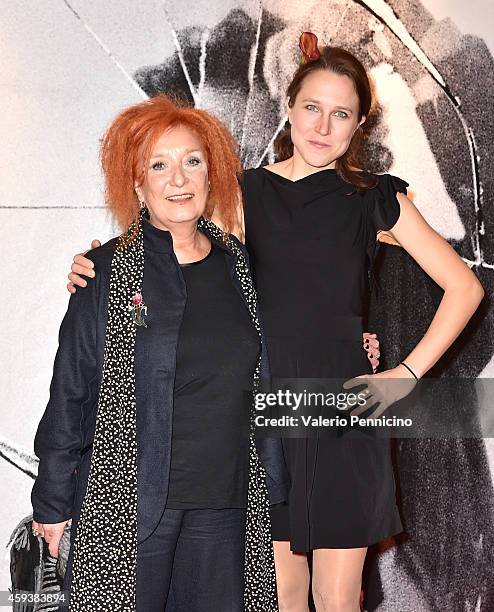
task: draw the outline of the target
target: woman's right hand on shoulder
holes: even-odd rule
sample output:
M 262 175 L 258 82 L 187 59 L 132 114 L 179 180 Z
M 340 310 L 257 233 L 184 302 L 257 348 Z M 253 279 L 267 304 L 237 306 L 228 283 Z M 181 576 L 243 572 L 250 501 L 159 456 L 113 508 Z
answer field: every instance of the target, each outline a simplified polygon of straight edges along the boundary
M 87 286 L 87 281 L 82 277 L 85 276 L 91 278 L 95 277 L 94 263 L 89 259 L 84 256 L 86 252 L 74 255 L 71 271 L 68 275 L 70 281 L 67 285 L 67 288 L 70 293 L 76 293 L 76 286 L 83 287 L 83 288 Z M 100 240 L 94 239 L 91 244 L 91 248 L 93 249 L 101 246 Z

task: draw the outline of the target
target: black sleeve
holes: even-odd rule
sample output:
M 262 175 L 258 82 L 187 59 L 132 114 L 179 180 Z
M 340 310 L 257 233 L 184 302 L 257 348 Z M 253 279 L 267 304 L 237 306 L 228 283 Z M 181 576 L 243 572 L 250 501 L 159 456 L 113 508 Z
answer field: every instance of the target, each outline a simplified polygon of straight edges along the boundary
M 265 470 L 266 476 L 266 483 L 270 505 L 274 505 L 282 502 L 287 501 L 290 480 L 283 450 L 281 438 L 255 438 L 256 446 L 259 459 Z
M 396 223 L 400 215 L 400 206 L 395 193 L 400 192 L 406 195 L 407 191 L 408 183 L 401 178 L 388 174 L 378 175 L 378 185 L 374 192 L 373 212 L 372 217 L 376 234 L 380 230 L 390 230 Z
M 97 374 L 96 340 L 99 292 L 101 281 L 99 270 L 96 265 L 97 274 L 95 279 L 88 281 L 87 288 L 79 288 L 76 293 L 71 295 L 67 311 L 63 319 L 59 332 L 59 344 L 55 359 L 50 389 L 49 401 L 38 427 L 34 442 L 35 453 L 39 459 L 38 474 L 31 493 L 34 520 L 44 523 L 57 523 L 71 518 L 76 480 L 76 469 L 78 465 L 83 442 L 81 426 L 83 405 L 90 400 L 90 382 Z M 94 256 L 89 252 L 88 257 L 95 261 Z

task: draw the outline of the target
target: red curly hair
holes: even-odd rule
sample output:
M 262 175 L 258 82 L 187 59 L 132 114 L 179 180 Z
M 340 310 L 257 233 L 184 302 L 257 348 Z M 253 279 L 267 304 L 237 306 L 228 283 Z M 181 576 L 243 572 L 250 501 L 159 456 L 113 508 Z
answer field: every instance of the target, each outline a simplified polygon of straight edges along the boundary
M 105 180 L 105 202 L 122 228 L 127 228 L 138 215 L 139 203 L 135 190 L 135 183 L 142 185 L 153 147 L 165 130 L 180 125 L 190 128 L 199 138 L 206 154 L 210 184 L 210 193 L 204 214 L 208 219 L 214 216 L 225 232 L 239 233 L 239 211 L 240 195 L 238 179 L 243 169 L 237 154 L 237 145 L 232 135 L 220 121 L 207 112 L 193 107 L 164 95 L 160 95 L 125 109 L 114 120 L 104 135 L 100 147 L 100 158 Z

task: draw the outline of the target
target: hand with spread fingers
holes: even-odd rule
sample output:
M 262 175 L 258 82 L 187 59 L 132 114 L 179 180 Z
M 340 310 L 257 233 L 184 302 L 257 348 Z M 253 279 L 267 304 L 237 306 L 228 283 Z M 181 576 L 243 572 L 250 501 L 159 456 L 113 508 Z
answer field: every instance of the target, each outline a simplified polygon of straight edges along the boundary
M 396 367 L 378 374 L 358 376 L 348 380 L 343 385 L 344 390 L 350 390 L 355 389 L 354 393 L 361 395 L 364 394 L 366 399 L 364 403 L 357 406 L 350 411 L 350 416 L 359 416 L 374 407 L 374 409 L 369 417 L 376 418 L 382 415 L 385 410 L 391 405 L 408 396 L 413 390 L 417 384 L 417 378 L 405 365 L 401 364 Z M 357 390 L 364 385 L 366 387 L 362 390 Z

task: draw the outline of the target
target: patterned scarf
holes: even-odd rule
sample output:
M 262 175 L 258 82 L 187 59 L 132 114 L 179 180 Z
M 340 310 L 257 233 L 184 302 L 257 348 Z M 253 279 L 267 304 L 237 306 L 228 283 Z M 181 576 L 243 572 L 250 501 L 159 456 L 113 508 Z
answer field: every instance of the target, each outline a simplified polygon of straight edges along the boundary
M 136 327 L 128 308 L 133 295 L 141 293 L 144 269 L 142 216 L 121 236 L 112 259 L 103 369 L 89 478 L 74 544 L 73 569 L 69 612 L 136 612 L 137 529 L 137 449 L 135 381 L 134 370 Z M 265 473 L 257 454 L 252 425 L 249 449 L 249 480 L 247 500 L 244 573 L 245 579 L 244 604 L 246 612 L 276 612 L 278 608 Z M 201 218 L 197 227 L 212 238 L 223 242 L 236 256 L 235 272 L 247 302 L 252 321 L 260 334 L 255 293 L 247 264 L 239 246 L 210 221 Z M 260 359 L 254 374 L 253 389 L 255 393 L 259 385 Z

